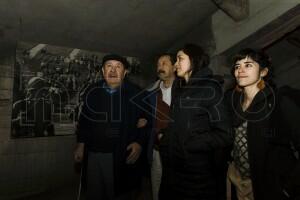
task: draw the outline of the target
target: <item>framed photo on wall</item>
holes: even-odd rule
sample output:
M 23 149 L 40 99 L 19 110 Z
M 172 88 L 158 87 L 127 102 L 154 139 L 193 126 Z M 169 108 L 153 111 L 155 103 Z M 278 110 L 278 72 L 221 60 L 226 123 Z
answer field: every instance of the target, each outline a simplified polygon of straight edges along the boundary
M 52 136 L 71 135 L 76 133 L 76 125 L 82 103 L 82 96 L 86 88 L 91 84 L 101 79 L 101 59 L 106 54 L 102 53 L 78 49 L 57 46 L 45 44 L 38 44 L 26 42 L 21 42 L 17 45 L 14 79 L 11 137 L 18 138 L 39 137 Z M 136 58 L 128 57 L 129 62 L 134 61 L 135 70 L 138 69 L 137 65 L 138 61 Z

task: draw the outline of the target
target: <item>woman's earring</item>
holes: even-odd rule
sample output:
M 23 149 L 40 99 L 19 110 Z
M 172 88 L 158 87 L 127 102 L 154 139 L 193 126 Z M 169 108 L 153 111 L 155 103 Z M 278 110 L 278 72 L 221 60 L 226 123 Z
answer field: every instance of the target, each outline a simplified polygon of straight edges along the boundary
M 265 88 L 265 81 L 261 78 L 262 79 L 258 82 L 257 87 L 261 90 Z

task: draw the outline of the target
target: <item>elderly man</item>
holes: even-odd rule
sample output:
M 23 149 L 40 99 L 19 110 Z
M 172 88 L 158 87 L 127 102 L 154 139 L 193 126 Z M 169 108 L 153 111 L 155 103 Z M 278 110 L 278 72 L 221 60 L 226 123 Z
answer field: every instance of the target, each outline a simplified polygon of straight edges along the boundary
M 128 70 L 129 64 L 125 57 L 112 54 L 104 57 L 102 64 L 102 71 L 104 79 L 90 86 L 86 91 L 84 97 L 84 102 L 78 123 L 77 138 L 78 143 L 74 155 L 76 162 L 82 161 L 84 153 L 84 147 L 88 152 L 87 179 L 87 200 L 133 199 L 132 193 L 139 184 L 141 171 L 140 159 L 139 159 L 144 141 L 144 134 L 141 129 L 137 129 L 137 123 L 140 116 L 140 112 L 138 106 L 141 99 L 137 95 L 140 91 L 138 87 L 127 81 L 125 77 Z

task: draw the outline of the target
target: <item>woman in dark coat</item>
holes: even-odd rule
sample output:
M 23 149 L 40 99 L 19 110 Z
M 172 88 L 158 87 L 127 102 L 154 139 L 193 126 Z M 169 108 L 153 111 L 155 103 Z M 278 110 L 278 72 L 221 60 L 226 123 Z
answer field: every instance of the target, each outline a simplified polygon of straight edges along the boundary
M 295 101 L 289 98 L 286 94 L 287 89 L 277 89 L 270 84 L 270 75 L 271 65 L 269 57 L 262 52 L 250 49 L 244 49 L 235 56 L 233 73 L 235 77 L 237 85 L 236 89 L 231 93 L 231 104 L 233 109 L 234 135 L 234 145 L 232 153 L 233 161 L 229 166 L 228 175 L 228 179 L 235 188 L 236 194 L 228 194 L 228 199 L 232 196 L 236 196 L 240 200 L 265 200 L 270 199 L 275 200 L 294 199 L 299 198 L 300 184 L 300 168 L 299 161 L 294 153 L 300 149 L 300 141 L 299 122 L 298 117 L 300 113 Z
M 160 150 L 163 168 L 162 180 L 160 192 L 160 200 L 169 199 L 175 200 L 194 199 L 213 200 L 218 199 L 218 177 L 221 173 L 218 172 L 220 158 L 216 159 L 217 151 L 232 144 L 232 140 L 230 130 L 229 114 L 224 105 L 222 87 L 213 77 L 211 70 L 207 67 L 209 60 L 208 56 L 203 52 L 202 48 L 196 45 L 189 44 L 177 53 L 177 61 L 175 65 L 178 77 L 183 78 L 175 92 L 175 96 L 172 100 L 171 111 L 171 121 L 169 126 L 161 139 Z

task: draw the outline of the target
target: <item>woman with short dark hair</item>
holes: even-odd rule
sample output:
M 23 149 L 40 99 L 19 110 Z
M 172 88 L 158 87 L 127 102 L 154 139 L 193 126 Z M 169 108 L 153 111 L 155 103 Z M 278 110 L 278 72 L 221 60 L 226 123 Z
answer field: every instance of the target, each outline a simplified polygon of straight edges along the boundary
M 300 140 L 299 123 L 297 119 L 300 112 L 294 101 L 288 98 L 289 89 L 277 89 L 271 81 L 271 66 L 270 57 L 260 50 L 248 49 L 243 49 L 234 57 L 233 64 L 234 62 L 233 72 L 237 85 L 231 96 L 231 105 L 233 113 L 234 141 L 232 156 L 233 160 L 228 169 L 228 186 L 233 185 L 235 189 L 238 200 L 263 200 L 270 199 L 275 200 L 294 199 L 297 195 L 299 198 L 300 184 L 300 167 L 299 162 L 293 153 L 293 149 L 299 151 L 300 147 Z M 232 194 L 228 194 L 229 200 Z M 229 186 L 228 191 L 232 191 Z
M 161 140 L 160 147 L 163 169 L 162 180 L 160 194 L 160 200 L 169 199 L 175 200 L 192 199 L 214 200 L 218 199 L 218 169 L 216 155 L 218 150 L 228 146 L 232 144 L 232 138 L 230 134 L 230 128 L 229 115 L 224 104 L 222 87 L 218 81 L 213 78 L 212 71 L 208 68 L 209 58 L 204 52 L 201 47 L 193 44 L 188 44 L 178 51 L 175 65 L 178 77 L 182 79 L 178 87 L 175 91 L 175 96 L 172 100 L 171 111 L 171 121 Z

